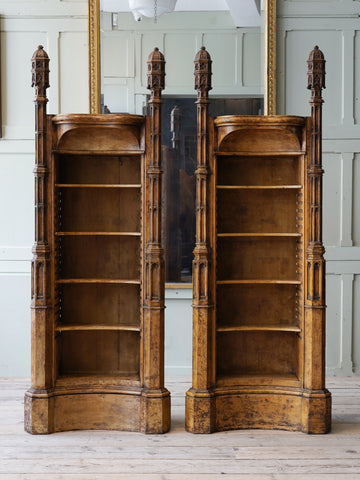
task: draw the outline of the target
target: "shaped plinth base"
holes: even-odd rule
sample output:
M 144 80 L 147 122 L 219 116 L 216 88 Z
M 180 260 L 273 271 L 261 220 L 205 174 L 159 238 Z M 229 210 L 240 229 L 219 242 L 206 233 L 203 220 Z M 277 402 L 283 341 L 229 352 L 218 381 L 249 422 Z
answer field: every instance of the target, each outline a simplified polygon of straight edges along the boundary
M 331 428 L 331 395 L 327 390 L 312 392 L 308 392 L 298 388 L 285 388 L 261 389 L 241 387 L 228 389 L 224 388 L 216 389 L 210 393 L 201 392 L 191 389 L 187 392 L 186 403 L 186 430 L 193 433 L 211 433 L 217 431 L 222 431 L 238 429 L 278 429 L 292 431 L 301 431 L 305 433 L 316 434 L 328 433 Z
M 97 429 L 129 431 L 149 433 L 166 433 L 170 427 L 170 395 L 167 390 L 145 391 L 141 389 L 129 389 L 117 392 L 91 392 L 82 393 L 77 390 L 72 392 L 57 391 L 56 389 L 52 392 L 44 392 L 29 390 L 25 395 L 25 430 L 32 434 L 45 434 L 63 431 Z

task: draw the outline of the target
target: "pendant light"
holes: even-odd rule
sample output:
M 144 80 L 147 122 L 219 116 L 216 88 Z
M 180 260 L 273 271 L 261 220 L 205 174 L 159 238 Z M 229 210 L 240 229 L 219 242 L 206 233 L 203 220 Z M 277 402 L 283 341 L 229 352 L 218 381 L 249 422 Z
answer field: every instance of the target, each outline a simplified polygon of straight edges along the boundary
M 158 17 L 164 14 L 173 12 L 174 11 L 177 0 L 129 0 L 129 6 L 134 16 L 135 20 L 140 21 L 142 16 L 153 18 L 156 22 Z

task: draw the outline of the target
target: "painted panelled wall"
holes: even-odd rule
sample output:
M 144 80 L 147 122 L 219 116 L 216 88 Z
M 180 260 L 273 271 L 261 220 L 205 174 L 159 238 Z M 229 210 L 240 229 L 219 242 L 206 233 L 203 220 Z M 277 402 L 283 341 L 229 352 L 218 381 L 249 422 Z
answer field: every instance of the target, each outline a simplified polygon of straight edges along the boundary
M 0 0 L 1 50 L 1 99 L 2 137 L 0 141 L 0 330 L 0 376 L 30 376 L 30 265 L 34 223 L 33 193 L 34 143 L 34 91 L 31 87 L 31 57 L 39 44 L 43 45 L 50 58 L 50 80 L 48 113 L 69 112 L 88 112 L 88 55 L 87 0 L 68 0 L 34 1 Z
M 313 1 L 309 0 L 278 0 L 277 40 L 278 44 L 278 113 L 309 115 L 310 109 L 308 103 L 309 93 L 304 88 L 306 81 L 306 60 L 311 49 L 317 44 L 326 57 L 326 87 L 324 91 L 323 124 L 324 212 L 323 220 L 327 267 L 327 369 L 330 374 L 351 375 L 353 371 L 360 374 L 360 146 L 360 2 L 356 0 Z
M 360 192 L 357 186 L 360 180 L 360 43 L 359 20 L 360 1 L 356 0 L 310 1 L 278 0 L 278 113 L 309 115 L 306 81 L 306 60 L 309 52 L 316 43 L 324 51 L 327 61 L 327 84 L 324 108 L 324 238 L 327 250 L 327 358 L 328 372 L 334 374 L 360 373 Z M 43 44 L 51 59 L 51 67 L 48 112 L 88 112 L 88 67 L 87 0 L 0 0 L 1 30 L 1 88 L 3 137 L 0 141 L 0 219 L 2 227 L 0 231 L 0 376 L 28 376 L 30 372 L 30 262 L 33 239 L 33 197 L 34 127 L 33 90 L 30 86 L 30 58 L 39 43 Z M 168 373 L 189 373 L 191 366 L 191 290 L 169 290 L 166 295 L 166 363 Z M 102 60 L 114 68 L 103 82 L 110 95 L 121 86 L 126 93 L 113 111 L 141 111 L 145 93 L 144 84 L 138 83 L 130 73 L 138 69 L 139 56 L 128 60 L 127 70 L 119 70 L 109 57 Z M 235 65 L 232 61 L 231 88 L 237 81 L 238 93 L 260 92 L 255 80 L 255 70 L 261 70 L 261 63 L 250 63 L 249 74 L 237 71 L 244 48 L 231 39 L 231 44 L 235 49 Z M 192 57 L 203 41 L 214 56 L 217 49 L 216 37 L 211 41 L 201 37 L 186 48 L 190 63 L 185 65 L 179 58 L 178 73 L 190 78 L 188 88 L 183 94 L 193 93 Z M 149 37 L 134 34 L 132 48 L 146 56 L 155 44 Z M 166 57 L 177 44 L 162 37 Z M 224 75 L 223 65 L 229 63 L 227 58 L 218 56 L 219 75 Z M 170 83 L 179 94 L 176 75 Z M 248 37 L 253 49 L 258 50 L 258 44 Z M 228 93 L 231 89 L 222 90 L 211 94 Z M 124 39 L 124 33 L 119 30 L 115 34 Z M 123 59 L 121 50 L 114 53 Z M 143 41 L 143 49 L 135 49 Z M 214 69 L 214 84 L 218 83 Z

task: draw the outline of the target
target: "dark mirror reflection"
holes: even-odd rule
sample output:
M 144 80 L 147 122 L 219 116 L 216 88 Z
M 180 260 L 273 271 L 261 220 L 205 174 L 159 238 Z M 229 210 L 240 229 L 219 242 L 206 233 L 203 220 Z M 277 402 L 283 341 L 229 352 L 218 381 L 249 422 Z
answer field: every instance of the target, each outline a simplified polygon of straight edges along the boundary
M 192 266 L 193 252 L 195 245 L 195 173 L 197 161 L 196 140 L 197 135 L 195 98 L 169 97 L 163 96 L 162 115 L 162 154 L 163 176 L 162 235 L 165 254 L 165 279 L 167 283 L 190 283 L 192 279 Z M 263 98 L 211 98 L 209 112 L 212 117 L 223 115 L 256 115 L 263 114 Z

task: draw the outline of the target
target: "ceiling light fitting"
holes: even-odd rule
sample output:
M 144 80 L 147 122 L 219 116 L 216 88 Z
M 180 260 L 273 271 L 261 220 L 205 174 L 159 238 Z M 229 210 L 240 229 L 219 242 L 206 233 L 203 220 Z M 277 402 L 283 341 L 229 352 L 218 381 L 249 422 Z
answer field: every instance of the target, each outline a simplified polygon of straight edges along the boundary
M 136 21 L 140 21 L 143 16 L 153 18 L 156 22 L 158 17 L 164 14 L 173 12 L 174 11 L 177 0 L 129 0 L 129 7 L 133 14 Z

